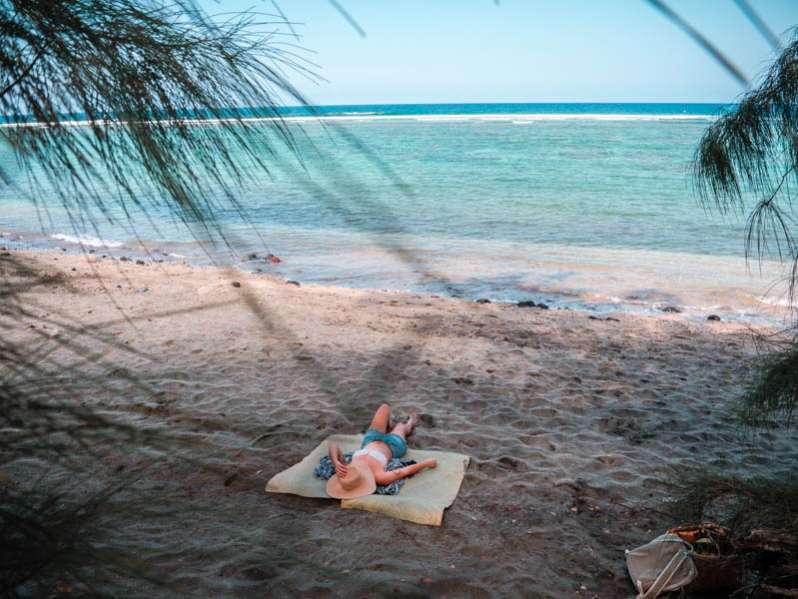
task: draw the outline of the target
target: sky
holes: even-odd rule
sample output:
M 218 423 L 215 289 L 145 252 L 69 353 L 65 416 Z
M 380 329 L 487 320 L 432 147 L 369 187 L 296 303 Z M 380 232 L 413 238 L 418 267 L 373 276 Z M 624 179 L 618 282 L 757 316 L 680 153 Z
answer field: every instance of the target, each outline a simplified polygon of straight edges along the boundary
M 302 47 L 300 54 L 315 64 L 311 69 L 325 80 L 314 83 L 294 78 L 303 93 L 315 104 L 540 102 L 732 102 L 745 90 L 717 62 L 645 0 L 501 0 L 498 4 L 491 0 L 338 0 L 366 33 L 362 38 L 328 0 L 279 0 L 279 6 L 301 39 L 283 38 Z M 751 79 L 760 74 L 774 57 L 773 49 L 745 17 L 733 0 L 664 0 L 670 7 L 708 37 Z M 747 0 L 774 32 L 789 40 L 791 28 L 798 25 L 798 0 Z M 204 2 L 209 11 L 248 10 L 275 12 L 271 0 L 229 0 L 216 4 Z

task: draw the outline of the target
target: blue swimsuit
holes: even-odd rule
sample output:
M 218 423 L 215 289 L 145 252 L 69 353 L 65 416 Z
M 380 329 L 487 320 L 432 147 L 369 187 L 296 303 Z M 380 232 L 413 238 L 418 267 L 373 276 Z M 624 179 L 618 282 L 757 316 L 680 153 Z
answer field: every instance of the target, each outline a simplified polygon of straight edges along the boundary
M 388 445 L 392 452 L 394 459 L 399 459 L 406 453 L 407 447 L 406 441 L 399 435 L 392 433 L 383 433 L 376 429 L 371 428 L 367 430 L 361 445 L 361 449 L 370 443 L 377 441 L 383 442 Z

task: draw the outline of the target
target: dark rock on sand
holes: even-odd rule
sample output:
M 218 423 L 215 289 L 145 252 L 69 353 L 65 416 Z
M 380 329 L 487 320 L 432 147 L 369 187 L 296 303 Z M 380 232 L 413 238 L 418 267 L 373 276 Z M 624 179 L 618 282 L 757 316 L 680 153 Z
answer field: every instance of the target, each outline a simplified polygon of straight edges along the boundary
M 119 259 L 120 261 L 125 262 L 129 261 L 130 259 L 126 256 L 121 256 Z
M 481 298 L 476 300 L 476 303 L 481 304 L 490 304 L 491 302 L 489 299 L 485 298 Z
M 721 317 L 715 314 L 712 314 L 707 317 L 708 322 L 709 321 L 721 321 Z
M 238 288 L 242 287 L 241 286 L 241 283 L 238 281 L 234 281 L 231 283 L 233 287 Z
M 660 309 L 660 310 L 665 313 L 680 313 L 683 311 L 682 310 L 676 307 L 672 306 L 666 306 Z
M 614 322 L 619 322 L 621 321 L 617 318 L 609 316 L 604 318 L 596 316 L 591 315 L 587 317 L 591 320 L 601 321 Z
M 142 260 L 136 260 L 136 262 L 134 262 L 138 265 L 146 265 L 146 263 Z
M 527 308 L 535 308 L 547 310 L 549 309 L 549 306 L 544 303 L 537 303 L 533 301 L 527 300 L 519 301 L 517 304 L 518 307 Z
M 301 286 L 299 282 L 292 280 L 287 280 L 286 283 L 290 285 L 293 285 L 299 287 Z

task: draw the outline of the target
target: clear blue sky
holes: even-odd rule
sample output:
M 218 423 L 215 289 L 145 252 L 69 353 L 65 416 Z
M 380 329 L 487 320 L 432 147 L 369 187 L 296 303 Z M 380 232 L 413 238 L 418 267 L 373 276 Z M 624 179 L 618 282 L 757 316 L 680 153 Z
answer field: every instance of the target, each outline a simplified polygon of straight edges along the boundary
M 327 0 L 280 0 L 278 4 L 302 37 L 301 45 L 316 53 L 308 56 L 320 66 L 317 70 L 327 81 L 316 85 L 299 82 L 302 90 L 316 104 L 344 104 L 438 102 L 730 102 L 742 91 L 740 85 L 687 36 L 644 0 L 503 0 L 497 5 L 491 0 L 338 0 L 368 34 L 362 39 Z M 749 76 L 757 75 L 773 56 L 771 48 L 731 0 L 666 0 L 667 4 L 710 38 Z M 782 35 L 798 23 L 798 0 L 748 0 L 773 30 Z M 204 2 L 210 11 L 246 9 L 274 12 L 270 0 L 228 0 L 216 5 Z

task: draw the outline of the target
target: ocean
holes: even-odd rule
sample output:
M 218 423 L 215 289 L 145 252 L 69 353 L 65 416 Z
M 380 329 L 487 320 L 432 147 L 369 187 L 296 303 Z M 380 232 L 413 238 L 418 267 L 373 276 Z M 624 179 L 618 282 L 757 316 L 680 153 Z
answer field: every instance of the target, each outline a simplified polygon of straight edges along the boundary
M 219 244 L 175 221 L 168 212 L 129 215 L 113 209 L 93 226 L 71 220 L 47 185 L 32 191 L 8 148 L 0 147 L 0 167 L 17 179 L 15 185 L 0 187 L 0 245 L 78 249 L 81 245 L 114 255 L 148 252 L 160 259 L 225 264 L 308 283 L 408 291 L 501 302 L 532 300 L 557 308 L 607 313 L 628 311 L 657 314 L 672 306 L 685 318 L 703 319 L 712 312 L 728 319 L 774 322 L 784 318 L 783 268 L 773 261 L 747 262 L 744 255 L 745 214 L 722 215 L 702 207 L 691 185 L 689 166 L 701 134 L 728 106 L 699 104 L 442 104 L 428 105 L 322 106 L 312 115 L 305 109 L 285 109 L 286 118 L 297 131 L 302 164 L 287 152 L 268 159 L 272 170 L 251 178 L 235 194 L 242 211 L 220 208 L 216 217 L 229 245 Z M 268 252 L 281 258 L 277 265 L 262 260 Z

